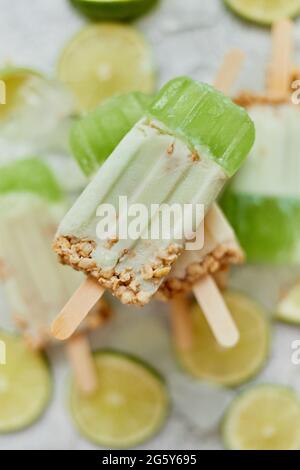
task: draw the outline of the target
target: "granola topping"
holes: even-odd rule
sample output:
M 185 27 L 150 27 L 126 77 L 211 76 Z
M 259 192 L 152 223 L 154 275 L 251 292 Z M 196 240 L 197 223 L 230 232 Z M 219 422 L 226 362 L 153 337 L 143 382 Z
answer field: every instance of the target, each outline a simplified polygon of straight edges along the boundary
M 216 248 L 213 252 L 204 258 L 201 262 L 192 264 L 186 269 L 185 278 L 183 279 L 172 277 L 167 278 L 160 288 L 156 298 L 166 301 L 177 295 L 190 292 L 194 284 L 200 280 L 205 274 L 213 274 L 227 270 L 230 264 L 239 264 L 243 262 L 243 255 L 242 251 L 232 244 L 222 244 Z
M 142 290 L 142 288 L 135 277 L 133 269 L 128 267 L 121 272 L 117 272 L 114 269 L 102 270 L 98 268 L 92 256 L 96 246 L 95 242 L 90 240 L 83 240 L 73 237 L 60 236 L 55 240 L 53 248 L 58 255 L 61 263 L 72 266 L 75 270 L 82 271 L 92 276 L 97 279 L 101 286 L 112 291 L 113 295 L 120 299 L 122 303 L 143 306 L 148 303 L 151 298 L 151 294 Z M 178 245 L 172 244 L 160 253 L 156 260 L 152 263 L 141 268 L 141 277 L 146 281 L 150 281 L 155 285 L 159 285 L 163 278 L 170 273 L 172 264 L 176 261 L 182 250 Z

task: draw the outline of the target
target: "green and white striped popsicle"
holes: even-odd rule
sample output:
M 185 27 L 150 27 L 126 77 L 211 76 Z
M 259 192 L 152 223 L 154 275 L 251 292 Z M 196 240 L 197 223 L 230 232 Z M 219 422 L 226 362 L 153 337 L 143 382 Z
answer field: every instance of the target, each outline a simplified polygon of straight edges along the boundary
M 51 248 L 52 240 L 59 220 L 66 211 L 67 206 L 60 187 L 51 171 L 46 164 L 37 158 L 28 158 L 0 167 L 0 281 L 4 287 L 11 310 L 18 325 L 30 343 L 34 348 L 41 347 L 51 340 L 50 331 L 51 322 L 70 296 L 83 280 L 81 273 L 73 272 L 57 263 L 56 257 Z M 95 308 L 97 317 L 102 311 L 100 305 Z M 104 314 L 106 309 L 104 304 Z
M 267 106 L 257 105 L 250 108 L 249 112 L 256 126 L 256 141 L 252 151 L 247 161 L 223 196 L 221 203 L 225 213 L 233 226 L 242 245 L 246 252 L 248 261 L 253 263 L 278 264 L 298 264 L 300 260 L 300 197 L 299 174 L 300 162 L 299 158 L 300 140 L 299 126 L 300 122 L 299 109 L 288 104 L 282 104 L 275 106 Z
M 108 288 L 124 303 L 145 305 L 157 291 L 184 247 L 185 240 L 142 240 L 99 240 L 96 235 L 97 216 L 96 211 L 100 204 L 109 203 L 118 210 L 118 196 L 127 196 L 131 204 L 143 204 L 149 211 L 152 204 L 203 204 L 207 210 L 215 200 L 226 181 L 235 173 L 249 152 L 254 140 L 254 127 L 246 112 L 210 86 L 182 77 L 169 82 L 146 111 L 143 118 L 134 126 L 117 147 L 61 223 L 56 239 L 55 248 L 63 262 L 94 276 L 104 288 Z M 149 278 L 149 264 L 153 275 Z M 123 221 L 118 213 L 119 224 Z

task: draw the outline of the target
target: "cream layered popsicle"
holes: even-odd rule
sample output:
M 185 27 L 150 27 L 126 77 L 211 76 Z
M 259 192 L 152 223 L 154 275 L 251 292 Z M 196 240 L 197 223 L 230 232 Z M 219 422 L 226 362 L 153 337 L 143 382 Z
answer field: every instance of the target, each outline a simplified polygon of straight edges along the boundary
M 299 127 L 300 117 L 299 110 L 287 104 L 272 106 L 253 105 L 249 110 L 257 128 L 257 139 L 249 160 L 223 196 L 222 206 L 234 228 L 241 243 L 246 252 L 249 262 L 256 263 L 287 264 L 300 264 L 300 197 L 298 176 L 300 139 Z
M 47 201 L 34 194 L 17 193 L 0 196 L 0 254 L 3 283 L 14 319 L 22 331 L 28 343 L 35 348 L 42 348 L 51 341 L 50 324 L 66 301 L 82 281 L 81 273 L 71 272 L 58 264 L 54 254 L 51 249 L 51 239 L 56 230 L 55 217 Z M 101 325 L 102 315 L 106 315 L 106 308 L 104 303 L 101 307 L 97 306 L 84 327 Z
M 165 86 L 140 120 L 125 137 L 102 167 L 62 222 L 59 228 L 54 247 L 62 262 L 95 278 L 104 289 L 108 289 L 124 303 L 142 306 L 149 302 L 153 295 L 157 292 L 185 247 L 185 238 L 161 238 L 157 240 L 145 240 L 143 236 L 136 240 L 130 239 L 122 240 L 110 238 L 100 241 L 96 235 L 97 219 L 96 212 L 100 205 L 109 204 L 116 208 L 117 218 L 111 221 L 111 226 L 122 226 L 124 215 L 119 213 L 117 205 L 119 196 L 127 196 L 130 203 L 141 204 L 149 210 L 152 205 L 191 204 L 193 208 L 198 204 L 203 204 L 206 213 L 228 179 L 234 174 L 246 157 L 254 141 L 254 127 L 246 112 L 233 104 L 230 100 L 210 86 L 183 77 L 173 80 Z M 184 224 L 182 218 L 170 227 L 170 233 L 175 229 Z M 157 212 L 147 220 L 145 230 L 156 220 Z M 194 224 L 194 232 L 203 219 Z M 150 279 L 150 268 L 153 274 Z
M 83 282 L 81 273 L 72 272 L 59 265 L 51 248 L 52 241 L 57 225 L 58 220 L 65 211 L 65 206 L 60 189 L 53 175 L 46 165 L 37 159 L 26 159 L 0 168 L 0 243 L 1 279 L 14 320 L 22 332 L 28 344 L 34 348 L 43 348 L 53 341 L 50 331 L 51 323 L 70 295 Z M 82 331 L 100 326 L 108 315 L 110 311 L 103 300 L 102 303 L 95 306 L 92 314 L 82 326 Z M 88 369 L 92 367 L 89 363 L 87 369 L 80 371 L 79 366 L 88 365 L 85 360 L 74 366 L 78 373 L 77 378 L 84 378 L 83 388 L 91 385 Z M 69 342 L 68 349 L 74 357 L 73 343 Z M 86 343 L 82 340 L 76 344 L 86 347 Z
M 234 179 L 224 194 L 221 204 L 226 214 L 234 228 L 243 248 L 246 252 L 248 261 L 254 263 L 277 264 L 298 264 L 300 260 L 300 244 L 299 239 L 300 225 L 299 157 L 300 139 L 299 128 L 300 116 L 298 106 L 293 106 L 289 97 L 290 89 L 290 77 L 292 60 L 291 56 L 292 30 L 291 23 L 284 21 L 274 26 L 273 35 L 273 58 L 268 78 L 268 88 L 264 96 L 245 93 L 238 98 L 238 102 L 247 108 L 256 126 L 256 142 L 246 163 Z
M 113 144 L 115 148 L 126 134 L 144 114 L 151 101 L 150 97 L 137 93 L 131 93 L 109 99 L 104 105 L 100 105 L 97 110 L 91 112 L 76 122 L 71 130 L 71 146 L 77 162 L 85 173 L 91 175 L 109 156 Z M 185 251 L 181 256 L 161 286 L 158 292 L 158 297 L 163 300 L 171 299 L 179 294 L 189 292 L 200 279 L 207 274 L 213 274 L 226 271 L 231 264 L 237 264 L 242 262 L 244 258 L 241 248 L 230 225 L 217 205 L 214 205 L 207 214 L 204 225 L 204 249 L 193 251 Z M 226 65 L 234 53 L 228 53 Z M 113 123 L 110 132 L 107 131 L 109 123 Z M 236 62 L 236 52 L 234 58 Z

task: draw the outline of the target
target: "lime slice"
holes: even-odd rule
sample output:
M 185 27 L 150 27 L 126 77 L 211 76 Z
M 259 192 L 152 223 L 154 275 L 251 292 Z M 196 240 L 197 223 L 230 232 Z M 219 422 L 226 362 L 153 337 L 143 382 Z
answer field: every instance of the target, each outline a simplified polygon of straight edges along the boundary
M 230 407 L 225 417 L 222 429 L 223 433 L 223 437 L 226 447 L 232 450 L 300 450 L 300 398 L 290 389 L 276 385 L 258 385 L 239 395 L 234 401 Z
M 108 23 L 87 26 L 71 40 L 62 53 L 58 66 L 58 77 L 74 93 L 79 111 L 93 109 L 106 98 L 116 94 L 138 91 L 146 93 L 153 93 L 155 85 L 155 76 L 151 50 L 142 35 L 132 27 L 120 24 Z
M 141 443 L 158 432 L 164 423 L 169 409 L 169 400 L 165 385 L 159 375 L 146 365 L 132 357 L 109 351 L 103 351 L 95 354 L 95 360 L 99 376 L 99 388 L 95 395 L 91 397 L 83 396 L 73 382 L 71 392 L 71 411 L 79 430 L 89 439 L 99 445 L 111 448 L 129 448 Z
M 234 348 L 228 349 L 222 348 L 216 341 L 198 305 L 195 305 L 192 311 L 192 319 L 194 327 L 194 334 L 193 347 L 187 351 L 178 351 L 179 358 L 183 367 L 194 377 L 224 386 L 236 386 L 248 380 L 260 370 L 265 362 L 269 351 L 270 335 L 269 323 L 266 318 L 265 314 L 257 304 L 242 294 L 231 292 L 224 293 L 225 300 L 239 329 L 240 335 L 240 341 Z
M 248 20 L 258 23 L 268 25 L 281 19 L 286 18 L 292 18 L 296 16 L 300 13 L 300 0 L 225 0 L 225 3 L 234 11 L 239 15 Z
M 287 323 L 296 324 L 300 324 L 300 281 L 298 281 L 297 284 L 292 287 L 283 297 L 280 301 L 277 308 L 276 317 L 279 320 Z
M 52 387 L 48 364 L 44 357 L 40 353 L 29 350 L 21 338 L 15 337 L 1 331 L 0 336 L 1 345 L 6 347 L 6 365 L 0 365 L 0 433 L 5 433 L 14 432 L 24 428 L 30 425 L 39 418 L 47 406 L 51 395 Z
M 71 0 L 71 3 L 86 16 L 94 20 L 131 20 L 145 13 L 158 2 L 155 0 Z
M 40 75 L 36 72 L 29 69 L 13 67 L 8 67 L 0 70 L 0 80 L 4 82 L 5 86 L 6 103 L 0 105 L 0 122 L 7 117 L 13 109 L 20 105 L 24 98 L 21 91 L 25 85 L 29 82 L 35 77 Z

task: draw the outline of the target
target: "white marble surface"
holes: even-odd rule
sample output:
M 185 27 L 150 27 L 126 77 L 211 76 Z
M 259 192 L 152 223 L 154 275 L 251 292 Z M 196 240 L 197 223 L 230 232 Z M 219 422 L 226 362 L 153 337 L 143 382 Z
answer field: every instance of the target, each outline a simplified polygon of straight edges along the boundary
M 225 10 L 220 0 L 201 1 L 197 0 L 162 0 L 160 8 L 139 22 L 138 26 L 146 35 L 153 46 L 161 84 L 175 75 L 188 74 L 202 80 L 212 80 L 218 65 L 224 54 L 230 47 L 237 46 L 243 48 L 247 54 L 247 62 L 237 87 L 263 89 L 264 71 L 270 48 L 269 31 L 244 24 Z M 112 325 L 93 338 L 95 346 L 108 345 L 133 352 L 148 360 L 165 374 L 170 383 L 174 406 L 169 421 L 160 435 L 142 447 L 146 449 L 222 449 L 217 424 L 227 403 L 236 392 L 211 390 L 180 375 L 173 358 L 169 342 L 167 317 L 163 307 L 158 304 L 153 304 L 141 313 L 129 308 L 120 310 Z M 64 43 L 84 22 L 71 8 L 66 0 L 0 0 L 0 63 L 10 62 L 39 69 L 53 76 L 58 53 Z M 55 383 L 53 399 L 43 418 L 31 428 L 15 435 L 0 436 L 0 449 L 94 449 L 95 447 L 79 437 L 71 422 L 67 407 L 66 384 L 68 369 L 62 347 L 50 352 Z M 293 366 L 290 359 L 292 341 L 300 338 L 300 332 L 297 328 L 275 325 L 270 360 L 266 368 L 257 378 L 257 382 L 275 382 L 292 385 L 300 391 L 300 367 Z M 279 274 L 263 270 L 255 271 L 251 268 L 244 268 L 235 272 L 232 284 L 256 296 L 272 311 L 280 283 Z M 0 292 L 0 303 L 1 319 L 10 313 Z M 297 28 L 297 44 L 300 45 L 300 26 L 298 21 Z M 284 272 L 284 279 L 292 275 Z

